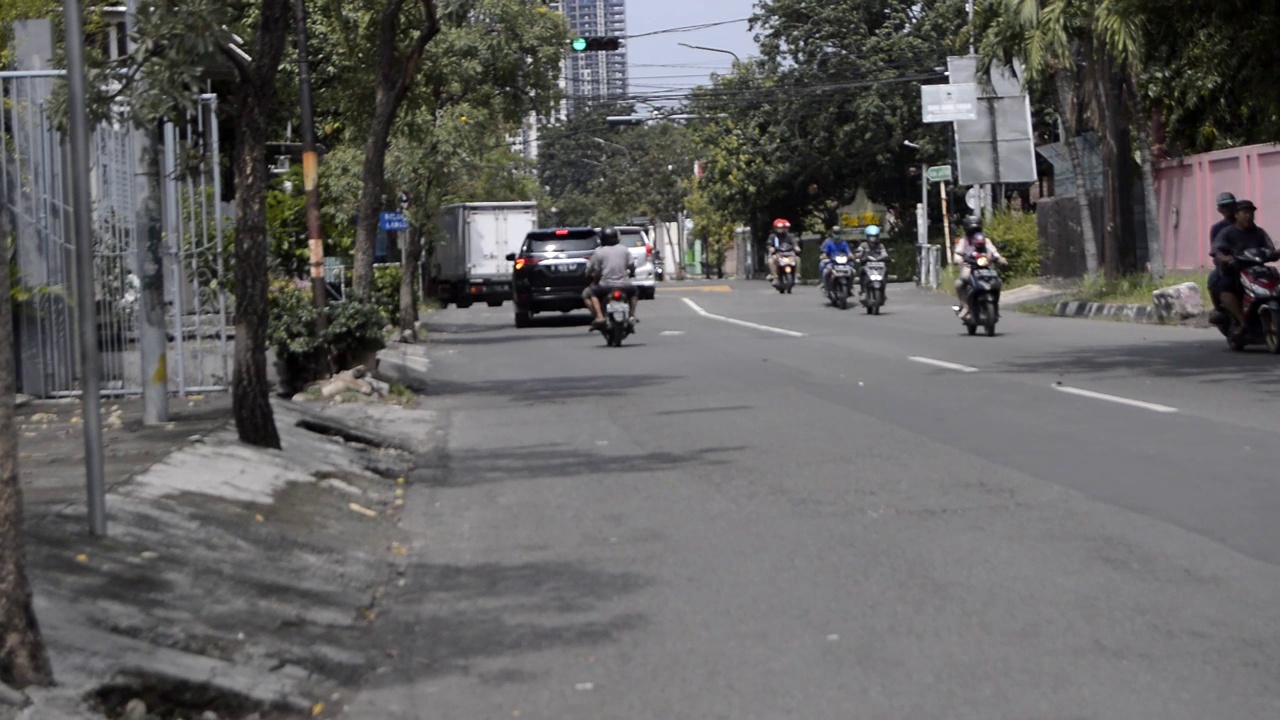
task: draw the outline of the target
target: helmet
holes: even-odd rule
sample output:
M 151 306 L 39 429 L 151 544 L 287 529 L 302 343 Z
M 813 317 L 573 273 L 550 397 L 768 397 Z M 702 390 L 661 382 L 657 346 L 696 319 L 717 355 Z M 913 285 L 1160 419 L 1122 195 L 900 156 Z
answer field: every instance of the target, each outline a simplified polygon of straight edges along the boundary
M 611 226 L 609 226 L 602 229 L 600 233 L 601 242 L 605 245 L 614 245 L 618 243 L 620 239 L 619 234 L 616 228 Z
M 791 229 L 791 224 L 787 219 L 779 218 L 774 221 L 772 226 L 774 230 L 779 232 L 789 230 Z
M 966 234 L 972 235 L 976 233 L 980 233 L 982 229 L 981 221 L 975 216 L 970 216 L 964 219 L 963 226 Z
M 844 228 L 839 224 L 832 226 L 831 231 L 833 235 L 842 235 Z
M 865 235 L 868 239 L 877 240 L 880 234 L 880 228 L 875 224 L 869 225 L 863 230 Z
M 1237 200 L 1233 193 L 1229 192 L 1223 192 L 1218 195 L 1216 199 L 1216 204 L 1218 208 L 1232 207 L 1237 205 Z

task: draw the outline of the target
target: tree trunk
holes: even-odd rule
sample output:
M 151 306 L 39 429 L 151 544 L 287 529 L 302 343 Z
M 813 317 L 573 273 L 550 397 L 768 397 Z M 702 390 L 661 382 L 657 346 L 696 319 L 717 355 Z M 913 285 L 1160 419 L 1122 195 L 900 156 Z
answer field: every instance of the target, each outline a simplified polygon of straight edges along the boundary
M 1072 163 L 1086 269 L 1086 277 L 1091 280 L 1098 276 L 1098 249 L 1094 223 L 1082 155 L 1076 142 L 1078 122 L 1075 103 L 1071 91 L 1071 78 L 1065 70 L 1060 70 L 1056 75 L 1055 84 L 1060 112 L 1060 118 L 1068 118 L 1070 122 L 1064 122 L 1062 134 Z
M 352 287 L 357 295 L 370 296 L 373 292 L 373 265 L 385 177 L 385 162 L 391 133 L 399 109 L 412 86 L 419 61 L 428 43 L 438 35 L 440 30 L 435 0 L 423 0 L 423 6 L 427 16 L 411 47 L 401 57 L 398 41 L 404 0 L 388 0 L 380 19 L 375 65 L 376 89 L 374 110 L 365 145 L 365 156 L 362 172 L 362 189 L 358 212 Z
M 277 71 L 284 51 L 291 10 L 289 0 L 263 0 L 252 67 L 243 70 L 236 100 L 236 147 L 233 165 L 236 187 L 236 309 L 235 362 L 232 397 L 235 422 L 240 440 L 251 445 L 277 449 L 281 446 L 270 403 L 271 387 L 267 372 L 266 351 L 269 316 L 268 305 L 268 246 L 265 197 L 267 184 L 266 144 L 269 139 L 269 116 Z
M 376 242 L 385 184 L 385 163 L 391 130 L 394 123 L 397 105 L 393 100 L 393 95 L 380 85 L 377 95 L 370 131 L 365 144 L 365 155 L 362 170 L 362 189 L 357 213 L 358 219 L 354 255 L 352 289 L 356 295 L 367 297 L 373 295 L 374 267 Z
M 18 440 L 15 420 L 16 362 L 8 267 L 10 230 L 6 221 L 8 216 L 2 205 L 5 198 L 0 198 L 0 259 L 4 259 L 4 267 L 0 269 L 0 681 L 18 689 L 33 685 L 50 685 L 53 681 L 52 670 L 32 605 L 32 594 L 26 572 L 23 512 L 23 496 L 18 473 Z M 0 164 L 7 162 L 6 154 L 0 151 Z
M 416 339 L 416 325 L 419 318 L 418 305 L 419 271 L 423 245 L 420 231 L 414 229 L 409 232 L 409 239 L 402 255 L 402 274 L 400 292 L 400 305 L 399 326 L 403 333 Z
M 1162 240 L 1155 186 L 1153 162 L 1154 150 L 1148 129 L 1157 123 L 1147 111 L 1146 106 L 1131 79 L 1128 80 L 1128 90 L 1137 120 L 1135 124 L 1141 169 L 1145 207 L 1148 268 L 1151 279 L 1158 281 L 1164 277 L 1165 269 L 1162 251 Z
M 1102 137 L 1102 156 L 1105 198 L 1104 209 L 1103 262 L 1104 275 L 1108 281 L 1118 280 L 1120 273 L 1120 176 L 1118 164 L 1124 159 L 1119 156 L 1118 139 L 1116 135 L 1118 109 L 1115 105 L 1110 58 L 1102 50 L 1092 54 L 1095 64 L 1092 84 L 1100 114 L 1098 119 Z

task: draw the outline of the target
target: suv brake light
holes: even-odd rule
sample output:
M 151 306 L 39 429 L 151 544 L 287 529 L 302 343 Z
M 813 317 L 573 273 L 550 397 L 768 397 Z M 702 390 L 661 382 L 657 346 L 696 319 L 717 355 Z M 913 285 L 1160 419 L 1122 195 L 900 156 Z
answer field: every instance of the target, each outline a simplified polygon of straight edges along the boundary
M 530 257 L 528 258 L 522 257 L 516 259 L 514 266 L 514 270 L 520 270 L 527 266 L 537 264 L 540 259 Z
M 568 236 L 570 233 L 570 231 L 566 229 L 555 230 L 555 236 Z

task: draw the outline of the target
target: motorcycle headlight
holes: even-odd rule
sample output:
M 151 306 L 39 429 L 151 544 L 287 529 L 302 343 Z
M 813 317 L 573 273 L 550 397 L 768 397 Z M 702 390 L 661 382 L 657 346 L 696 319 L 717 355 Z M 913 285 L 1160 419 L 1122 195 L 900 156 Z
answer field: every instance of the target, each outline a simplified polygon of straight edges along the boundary
M 977 258 L 976 262 L 977 266 L 983 268 L 987 267 L 990 263 L 989 259 L 985 255 Z

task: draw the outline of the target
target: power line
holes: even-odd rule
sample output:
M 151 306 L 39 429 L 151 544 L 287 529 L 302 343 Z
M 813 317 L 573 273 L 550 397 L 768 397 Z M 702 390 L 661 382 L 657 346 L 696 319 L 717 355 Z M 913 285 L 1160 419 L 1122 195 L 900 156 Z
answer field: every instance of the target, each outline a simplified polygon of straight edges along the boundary
M 664 29 L 624 36 L 627 39 L 634 39 L 668 34 L 692 32 L 721 26 L 745 22 L 749 22 L 751 17 L 736 19 L 671 28 Z

